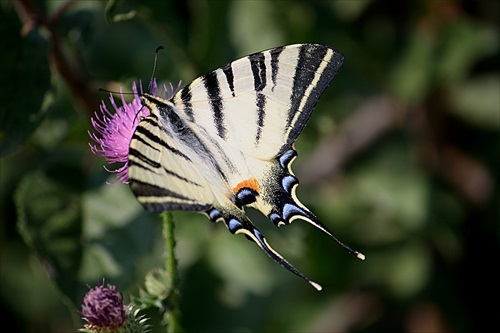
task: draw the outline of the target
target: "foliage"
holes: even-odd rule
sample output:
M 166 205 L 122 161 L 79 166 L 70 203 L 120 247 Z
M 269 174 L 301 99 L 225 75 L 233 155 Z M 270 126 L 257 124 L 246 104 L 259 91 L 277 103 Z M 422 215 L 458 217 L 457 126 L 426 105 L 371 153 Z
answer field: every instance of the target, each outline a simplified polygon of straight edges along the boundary
M 325 288 L 319 293 L 272 262 L 242 237 L 230 235 L 221 225 L 211 226 L 204 217 L 189 213 L 176 213 L 182 325 L 187 331 L 268 332 L 309 331 L 447 331 L 464 332 L 492 326 L 497 314 L 483 302 L 499 278 L 488 259 L 499 253 L 499 220 L 500 110 L 498 2 L 492 1 L 154 1 L 20 1 L 0 2 L 0 29 L 2 37 L 0 136 L 0 286 L 0 305 L 14 331 L 74 332 L 82 325 L 77 312 L 88 286 L 104 278 L 144 306 L 159 289 L 153 272 L 141 288 L 146 274 L 164 265 L 160 220 L 142 210 L 126 185 L 106 185 L 114 180 L 88 148 L 91 115 L 99 109 L 99 101 L 108 99 L 97 88 L 129 90 L 133 81 L 149 82 L 156 47 L 163 44 L 167 49 L 161 53 L 155 75 L 170 82 L 186 81 L 246 54 L 276 46 L 301 42 L 320 42 L 334 47 L 346 56 L 346 64 L 321 99 L 297 145 L 299 155 L 294 170 L 301 182 L 298 195 L 342 241 L 367 255 L 364 263 L 349 256 L 327 237 L 301 221 L 275 231 L 265 218 L 254 218 L 268 238 L 291 262 Z M 149 312 L 152 333 L 163 318 Z

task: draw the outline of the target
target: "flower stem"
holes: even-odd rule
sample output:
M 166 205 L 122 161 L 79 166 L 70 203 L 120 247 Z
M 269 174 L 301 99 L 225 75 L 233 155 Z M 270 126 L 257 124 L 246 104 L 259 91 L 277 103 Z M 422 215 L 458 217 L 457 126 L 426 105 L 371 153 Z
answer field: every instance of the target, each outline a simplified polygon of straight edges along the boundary
M 179 292 L 179 283 L 177 261 L 175 255 L 175 238 L 174 233 L 175 225 L 172 213 L 170 211 L 161 213 L 163 224 L 163 235 L 165 242 L 165 248 L 166 256 L 165 264 L 166 272 L 171 284 L 171 292 L 168 298 L 169 310 L 166 315 L 167 323 L 167 333 L 175 333 L 183 331 L 180 324 Z

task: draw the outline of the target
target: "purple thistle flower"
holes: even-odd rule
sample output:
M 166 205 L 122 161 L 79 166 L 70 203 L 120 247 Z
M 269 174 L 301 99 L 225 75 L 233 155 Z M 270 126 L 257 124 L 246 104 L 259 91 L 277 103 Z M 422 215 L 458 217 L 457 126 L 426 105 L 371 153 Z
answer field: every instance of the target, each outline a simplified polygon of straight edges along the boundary
M 85 325 L 88 329 L 99 331 L 100 330 L 114 330 L 120 328 L 123 324 L 126 318 L 126 306 L 123 305 L 123 298 L 120 292 L 117 291 L 115 286 L 108 284 L 106 288 L 103 284 L 89 290 L 85 296 L 83 301 L 81 314 L 84 319 L 89 323 Z
M 98 134 L 89 132 L 90 137 L 97 145 L 89 144 L 91 150 L 95 155 L 105 157 L 108 164 L 123 163 L 118 169 L 111 170 L 105 166 L 104 168 L 109 172 L 116 173 L 117 181 L 111 184 L 120 182 L 128 184 L 128 155 L 130 142 L 136 128 L 142 117 L 149 116 L 150 112 L 148 108 L 142 106 L 140 96 L 143 94 L 142 87 L 139 95 L 136 84 L 134 81 L 132 88 L 135 98 L 129 103 L 126 102 L 121 88 L 120 93 L 122 105 L 117 107 L 113 95 L 110 95 L 110 101 L 116 112 L 114 114 L 109 111 L 103 100 L 100 106 L 101 114 L 95 113 L 91 120 L 91 122 Z M 153 80 L 150 89 L 150 94 L 166 99 L 176 93 L 180 87 L 181 81 L 175 89 L 171 83 L 169 90 L 164 83 L 162 91 L 158 91 L 156 80 Z

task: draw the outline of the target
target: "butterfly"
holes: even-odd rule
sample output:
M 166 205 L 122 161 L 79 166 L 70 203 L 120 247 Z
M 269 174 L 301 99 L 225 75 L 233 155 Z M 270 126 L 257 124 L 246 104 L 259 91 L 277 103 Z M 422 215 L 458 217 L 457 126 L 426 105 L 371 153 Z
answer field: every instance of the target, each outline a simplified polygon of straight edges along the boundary
M 141 103 L 150 110 L 150 115 L 141 119 L 130 142 L 128 175 L 131 189 L 140 203 L 148 210 L 155 212 L 178 210 L 202 212 L 213 222 L 223 221 L 232 234 L 243 234 L 258 245 L 267 255 L 283 267 L 307 281 L 319 291 L 322 287 L 299 271 L 270 246 L 266 239 L 245 214 L 244 207 L 249 206 L 259 210 L 277 226 L 286 225 L 297 219 L 302 219 L 328 234 L 351 253 L 364 260 L 364 255 L 342 244 L 314 214 L 299 201 L 296 195 L 298 181 L 290 167 L 297 154 L 293 145 L 306 124 L 318 100 L 342 65 L 343 55 L 330 47 L 317 44 L 297 44 L 274 48 L 246 56 L 203 75 L 184 87 L 167 100 L 148 93 L 141 95 Z

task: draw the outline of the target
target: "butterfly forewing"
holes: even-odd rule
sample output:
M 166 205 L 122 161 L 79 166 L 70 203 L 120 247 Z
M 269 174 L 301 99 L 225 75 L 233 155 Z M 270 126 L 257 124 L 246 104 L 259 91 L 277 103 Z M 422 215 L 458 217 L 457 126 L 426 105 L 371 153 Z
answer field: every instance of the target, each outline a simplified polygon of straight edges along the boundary
M 213 194 L 208 183 L 190 157 L 185 153 L 186 149 L 177 141 L 173 135 L 169 135 L 168 128 L 163 127 L 157 115 L 152 113 L 152 115 L 141 120 L 132 138 L 129 150 L 129 178 L 132 190 L 142 204 L 149 210 L 154 211 L 177 210 L 187 210 L 196 211 L 205 210 L 212 206 Z
M 253 54 L 235 61 L 198 78 L 175 95 L 173 101 L 187 120 L 194 122 L 199 126 L 205 128 L 207 132 L 220 137 L 246 154 L 266 160 L 270 159 L 287 150 L 300 133 L 307 122 L 313 109 L 321 94 L 328 85 L 342 65 L 343 57 L 340 53 L 323 45 L 311 44 L 298 44 L 273 49 Z

